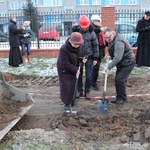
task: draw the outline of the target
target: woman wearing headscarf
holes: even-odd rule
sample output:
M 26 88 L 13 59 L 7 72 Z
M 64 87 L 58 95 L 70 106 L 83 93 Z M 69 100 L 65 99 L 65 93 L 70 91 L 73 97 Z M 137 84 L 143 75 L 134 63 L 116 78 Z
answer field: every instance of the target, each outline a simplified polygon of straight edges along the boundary
M 60 96 L 61 100 L 64 104 L 64 108 L 69 111 L 70 109 L 70 104 L 72 103 L 73 99 L 74 92 L 75 88 L 76 78 L 77 74 L 79 74 L 78 68 L 79 64 L 79 57 L 83 57 L 82 56 L 81 44 L 83 43 L 82 35 L 80 33 L 76 32 L 75 32 L 71 34 L 71 35 L 61 47 L 60 50 L 57 62 L 57 67 L 59 79 L 60 85 Z

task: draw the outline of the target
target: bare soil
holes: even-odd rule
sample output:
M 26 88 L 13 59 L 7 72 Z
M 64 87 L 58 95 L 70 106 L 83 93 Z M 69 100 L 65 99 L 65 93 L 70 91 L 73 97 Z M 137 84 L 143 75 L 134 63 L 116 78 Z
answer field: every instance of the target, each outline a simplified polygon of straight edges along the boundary
M 48 77 L 46 78 L 31 76 L 19 76 L 11 75 L 5 77 L 8 83 L 21 89 L 25 92 L 31 94 L 35 102 L 32 107 L 28 112 L 17 124 L 12 130 L 26 130 L 39 128 L 43 129 L 47 131 L 53 131 L 57 129 L 65 131 L 67 133 L 67 137 L 68 143 L 74 147 L 78 144 L 84 150 L 84 143 L 90 142 L 97 147 L 102 143 L 113 144 L 126 143 L 135 142 L 139 142 L 142 144 L 146 143 L 150 143 L 150 95 L 144 95 L 146 94 L 150 94 L 150 75 L 130 75 L 128 80 L 126 84 L 127 88 L 128 100 L 125 104 L 121 105 L 117 105 L 109 103 L 108 108 L 108 112 L 104 114 L 97 113 L 97 106 L 99 98 L 98 97 L 103 95 L 103 89 L 104 75 L 100 75 L 99 80 L 100 90 L 98 91 L 91 90 L 91 100 L 87 100 L 84 98 L 76 99 L 76 102 L 74 108 L 77 112 L 77 114 L 66 113 L 64 110 L 63 105 L 60 99 L 59 94 L 59 82 L 57 77 L 53 78 Z M 106 95 L 109 96 L 115 96 L 115 92 L 114 79 L 115 75 L 113 73 L 108 76 L 107 90 Z M 137 96 L 135 94 L 141 94 Z M 0 122 L 2 122 L 1 118 Z

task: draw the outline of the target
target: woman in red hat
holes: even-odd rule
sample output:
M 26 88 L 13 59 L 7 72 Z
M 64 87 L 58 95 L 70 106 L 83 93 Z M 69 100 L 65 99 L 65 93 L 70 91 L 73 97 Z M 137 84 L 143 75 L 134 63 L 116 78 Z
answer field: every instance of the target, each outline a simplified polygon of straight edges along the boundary
M 71 35 L 61 47 L 60 50 L 57 62 L 57 69 L 59 78 L 60 86 L 60 97 L 63 103 L 64 103 L 64 107 L 66 111 L 70 111 L 70 104 L 71 104 L 73 100 L 73 96 L 75 88 L 76 78 L 77 74 L 79 74 L 78 68 L 79 64 L 79 62 L 78 58 L 83 56 L 82 55 L 81 45 L 83 42 L 82 36 L 80 33 L 76 32 L 75 32 L 71 34 Z

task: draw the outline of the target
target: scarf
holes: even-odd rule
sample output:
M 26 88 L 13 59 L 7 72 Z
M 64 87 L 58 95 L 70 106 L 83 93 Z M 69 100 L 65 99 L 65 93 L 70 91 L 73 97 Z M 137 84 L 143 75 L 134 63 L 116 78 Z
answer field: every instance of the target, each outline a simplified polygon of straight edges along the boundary
M 99 40 L 98 41 L 100 46 L 106 46 L 106 42 L 104 37 L 104 33 L 102 32 L 99 33 L 99 39 L 98 37 Z

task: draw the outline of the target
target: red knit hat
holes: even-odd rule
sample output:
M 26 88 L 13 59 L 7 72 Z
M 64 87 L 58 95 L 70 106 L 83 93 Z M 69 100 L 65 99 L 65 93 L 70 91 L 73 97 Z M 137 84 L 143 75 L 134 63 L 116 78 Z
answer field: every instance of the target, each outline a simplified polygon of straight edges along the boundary
M 83 39 L 81 33 L 77 32 L 73 32 L 70 37 L 69 42 L 73 44 L 79 45 L 83 43 Z

